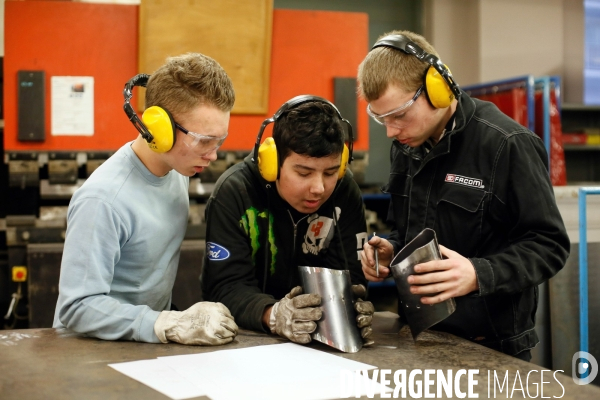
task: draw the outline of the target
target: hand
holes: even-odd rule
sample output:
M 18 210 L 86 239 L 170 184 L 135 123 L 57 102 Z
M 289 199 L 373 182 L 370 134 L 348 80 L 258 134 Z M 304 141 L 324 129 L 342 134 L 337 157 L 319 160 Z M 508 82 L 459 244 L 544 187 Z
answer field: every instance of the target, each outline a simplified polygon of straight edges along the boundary
M 447 258 L 440 260 L 431 261 L 416 265 L 413 270 L 420 275 L 410 275 L 408 278 L 411 293 L 415 294 L 424 295 L 421 299 L 422 304 L 434 304 L 442 302 L 450 298 L 463 296 L 472 292 L 478 290 L 478 286 L 474 267 L 470 261 L 458 253 L 440 245 L 441 255 Z
M 298 286 L 291 290 L 286 296 L 273 306 L 271 313 L 275 316 L 270 319 L 274 322 L 270 326 L 271 332 L 287 338 L 294 342 L 303 344 L 311 342 L 311 338 L 310 334 L 316 330 L 316 322 L 322 317 L 322 310 L 318 307 L 321 303 L 321 297 L 317 294 L 303 294 L 302 287 Z
M 361 259 L 362 269 L 366 279 L 370 281 L 377 282 L 382 281 L 389 276 L 390 272 L 389 265 L 392 260 L 394 251 L 391 243 L 385 239 L 375 236 L 363 245 L 363 249 L 360 254 Z M 378 251 L 379 267 L 379 278 L 376 274 L 374 251 Z
M 374 311 L 374 306 L 370 301 L 361 300 L 366 297 L 366 289 L 364 285 L 360 284 L 351 286 L 352 291 L 355 298 L 354 308 L 357 313 L 356 319 L 358 328 L 360 329 L 361 336 L 363 340 L 363 348 L 371 345 L 375 342 L 370 339 L 372 332 L 372 319 Z
M 196 345 L 219 345 L 231 342 L 236 336 L 238 329 L 233 317 L 227 307 L 220 303 L 204 302 L 199 302 L 184 311 L 162 311 L 154 325 L 154 330 L 157 336 L 162 343 L 167 343 L 169 340 L 183 344 Z

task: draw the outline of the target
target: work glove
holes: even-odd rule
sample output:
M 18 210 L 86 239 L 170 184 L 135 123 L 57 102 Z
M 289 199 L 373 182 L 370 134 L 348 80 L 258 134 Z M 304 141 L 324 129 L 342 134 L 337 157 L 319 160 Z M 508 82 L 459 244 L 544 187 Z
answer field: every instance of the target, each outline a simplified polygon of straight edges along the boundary
M 364 285 L 360 284 L 358 285 L 352 285 L 351 288 L 355 299 L 354 308 L 357 313 L 356 319 L 358 328 L 360 329 L 361 336 L 363 340 L 363 348 L 371 345 L 375 342 L 370 338 L 372 334 L 372 321 L 374 310 L 373 304 L 369 301 L 361 300 L 366 297 L 366 289 Z
M 316 323 L 322 316 L 322 310 L 318 307 L 321 303 L 321 297 L 317 294 L 303 294 L 302 286 L 297 286 L 290 291 L 285 297 L 275 304 L 271 310 L 270 325 L 271 332 L 287 338 L 294 342 L 303 344 L 311 342 L 311 338 L 310 334 L 318 327 Z
M 199 302 L 184 311 L 162 311 L 154 325 L 154 332 L 162 343 L 166 343 L 170 341 L 191 345 L 220 345 L 232 342 L 238 332 L 238 327 L 228 309 L 222 303 L 204 302 Z

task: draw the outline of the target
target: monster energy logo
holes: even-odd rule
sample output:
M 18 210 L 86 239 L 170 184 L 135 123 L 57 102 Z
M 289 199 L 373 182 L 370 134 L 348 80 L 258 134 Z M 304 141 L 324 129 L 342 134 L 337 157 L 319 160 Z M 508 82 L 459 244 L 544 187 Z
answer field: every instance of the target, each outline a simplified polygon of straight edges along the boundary
M 255 266 L 256 264 L 256 254 L 261 245 L 260 236 L 260 231 L 259 218 L 266 219 L 268 218 L 268 241 L 270 248 L 271 257 L 270 270 L 272 276 L 275 272 L 275 264 L 277 249 L 274 239 L 274 233 L 273 229 L 274 223 L 272 214 L 265 211 L 259 212 L 255 207 L 250 207 L 241 218 L 240 225 L 245 231 L 250 240 L 252 251 L 252 261 Z

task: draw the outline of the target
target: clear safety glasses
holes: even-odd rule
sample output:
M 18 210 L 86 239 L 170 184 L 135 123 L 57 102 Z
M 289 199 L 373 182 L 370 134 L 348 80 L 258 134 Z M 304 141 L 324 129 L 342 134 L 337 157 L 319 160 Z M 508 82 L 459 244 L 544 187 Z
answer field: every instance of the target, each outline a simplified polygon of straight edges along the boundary
M 374 119 L 378 123 L 382 125 L 387 126 L 393 127 L 397 125 L 397 114 L 413 105 L 423 91 L 424 87 L 423 84 L 416 92 L 412 99 L 407 102 L 403 105 L 399 107 L 384 114 L 379 115 L 373 112 L 370 108 L 370 103 L 367 107 L 367 111 L 368 115 Z
M 189 131 L 183 127 L 179 124 L 175 122 L 176 128 L 182 131 L 186 136 L 184 142 L 188 147 L 193 148 L 197 146 L 201 150 L 203 155 L 209 154 L 220 147 L 223 143 L 228 135 L 228 134 L 221 137 L 217 137 L 199 134 L 194 132 Z

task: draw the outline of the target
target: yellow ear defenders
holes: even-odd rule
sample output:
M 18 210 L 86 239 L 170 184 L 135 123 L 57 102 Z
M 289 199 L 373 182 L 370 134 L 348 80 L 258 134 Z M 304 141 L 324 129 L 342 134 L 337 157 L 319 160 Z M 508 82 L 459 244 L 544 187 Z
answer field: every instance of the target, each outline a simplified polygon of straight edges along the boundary
M 426 62 L 430 65 L 424 75 L 424 84 L 426 96 L 432 106 L 436 108 L 447 108 L 455 98 L 460 96 L 460 90 L 458 85 L 454 80 L 450 71 L 447 66 L 443 64 L 439 58 L 426 52 L 419 46 L 403 35 L 398 34 L 394 34 L 383 37 L 373 45 L 372 49 L 379 47 L 390 47 L 415 56 L 420 60 Z
M 174 145 L 176 138 L 175 124 L 172 116 L 166 109 L 156 106 L 152 106 L 146 109 L 143 114 L 141 120 L 140 119 L 130 103 L 133 87 L 138 86 L 145 87 L 150 76 L 146 74 L 138 74 L 129 80 L 125 85 L 124 92 L 125 102 L 123 108 L 129 119 L 146 141 L 150 149 L 156 152 L 161 153 L 168 152 Z
M 347 165 L 351 163 L 353 159 L 352 155 L 354 138 L 353 135 L 352 127 L 348 120 L 344 119 L 335 105 L 326 99 L 317 96 L 307 95 L 299 95 L 285 102 L 273 116 L 263 122 L 257 136 L 253 152 L 253 161 L 257 163 L 260 174 L 267 182 L 275 182 L 279 175 L 279 158 L 275 142 L 272 137 L 267 138 L 262 144 L 260 143 L 266 126 L 276 121 L 286 112 L 300 104 L 311 101 L 319 101 L 331 105 L 338 115 L 341 120 L 347 125 L 348 139 L 348 145 L 344 144 L 342 152 L 340 167 L 338 171 L 338 180 L 344 177 L 346 171 Z

